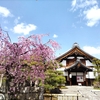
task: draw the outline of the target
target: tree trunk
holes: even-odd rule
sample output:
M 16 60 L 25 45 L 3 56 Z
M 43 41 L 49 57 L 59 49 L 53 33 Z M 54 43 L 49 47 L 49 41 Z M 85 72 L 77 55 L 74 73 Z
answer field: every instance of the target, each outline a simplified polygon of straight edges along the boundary
M 40 87 L 40 91 L 39 100 L 43 100 L 44 88 L 45 87 Z

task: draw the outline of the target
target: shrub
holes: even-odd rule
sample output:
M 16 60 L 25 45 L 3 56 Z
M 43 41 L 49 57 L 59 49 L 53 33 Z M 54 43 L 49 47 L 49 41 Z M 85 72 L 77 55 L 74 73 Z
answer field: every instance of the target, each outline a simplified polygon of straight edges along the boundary
M 60 86 L 65 83 L 65 78 L 62 73 L 62 72 L 50 69 L 51 70 L 47 70 L 46 73 L 46 77 L 44 86 L 46 91 L 50 91 L 50 90 L 54 89 L 53 92 L 56 88 L 57 91 L 58 86 Z

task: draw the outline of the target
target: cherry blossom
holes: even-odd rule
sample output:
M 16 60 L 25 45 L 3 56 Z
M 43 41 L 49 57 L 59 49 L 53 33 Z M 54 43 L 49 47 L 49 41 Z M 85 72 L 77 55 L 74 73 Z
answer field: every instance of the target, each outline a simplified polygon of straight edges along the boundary
M 3 33 L 2 29 L 0 29 L 0 72 L 2 72 L 7 79 L 7 82 L 9 93 L 11 93 L 15 94 L 20 91 L 20 88 L 24 86 L 27 80 L 33 82 L 40 79 L 44 82 L 45 76 L 45 72 L 49 67 L 54 68 L 53 66 L 55 57 L 55 55 L 54 53 L 59 47 L 58 43 L 52 40 L 50 40 L 46 43 L 42 43 L 42 38 L 47 35 L 48 37 L 48 34 L 32 35 L 26 38 L 24 37 L 20 37 L 18 38 L 18 42 L 14 43 L 12 43 L 8 35 Z

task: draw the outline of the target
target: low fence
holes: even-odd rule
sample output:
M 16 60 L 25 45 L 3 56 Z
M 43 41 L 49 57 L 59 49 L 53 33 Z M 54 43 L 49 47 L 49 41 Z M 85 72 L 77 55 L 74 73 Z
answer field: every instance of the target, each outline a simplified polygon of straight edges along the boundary
M 21 93 L 18 94 L 18 98 L 16 100 L 34 100 L 39 100 L 40 92 L 40 91 L 35 92 L 34 90 L 35 89 L 31 87 L 30 89 L 30 87 L 26 87 L 24 93 L 23 90 L 19 92 Z M 42 100 L 79 100 L 80 94 L 44 94 L 44 99 Z M 14 100 L 16 99 L 14 99 L 14 95 L 9 95 L 9 100 Z M 4 93 L 5 99 L 0 99 L 1 100 L 8 100 L 5 94 Z M 4 90 L 3 92 L 5 92 Z M 81 100 L 81 99 L 80 98 L 80 100 Z
M 6 89 L 5 85 L 4 87 L 3 85 L 0 89 L 0 100 L 35 100 L 39 100 L 40 91 L 34 89 L 34 87 L 29 87 L 21 88 L 19 94 L 18 92 L 16 97 L 18 98 L 15 99 L 15 95 L 13 94 L 7 94 Z
M 44 94 L 44 99 L 42 100 L 82 100 L 78 98 L 81 96 L 78 94 Z M 39 100 L 39 92 L 31 92 L 29 93 L 21 93 L 19 94 L 17 99 L 16 100 Z M 14 100 L 16 99 L 12 97 L 14 96 L 12 95 L 8 96 L 10 97 L 9 100 Z M 6 97 L 5 99 L 1 99 L 0 97 L 0 100 L 6 100 Z M 8 99 L 7 98 L 7 100 L 8 100 Z
M 41 93 L 37 92 L 30 92 L 26 93 L 19 93 L 18 96 L 17 100 L 39 100 L 39 94 Z M 16 100 L 14 99 L 13 99 L 13 95 L 9 95 L 9 99 L 12 100 Z
M 79 100 L 79 96 L 81 95 L 77 94 L 44 94 L 44 100 Z
M 16 99 L 15 99 L 14 95 L 9 95 L 9 98 L 6 98 L 5 94 L 1 93 L 3 94 L 0 93 L 0 100 L 39 100 L 39 94 L 41 93 L 37 92 L 31 92 L 29 93 L 19 93 Z

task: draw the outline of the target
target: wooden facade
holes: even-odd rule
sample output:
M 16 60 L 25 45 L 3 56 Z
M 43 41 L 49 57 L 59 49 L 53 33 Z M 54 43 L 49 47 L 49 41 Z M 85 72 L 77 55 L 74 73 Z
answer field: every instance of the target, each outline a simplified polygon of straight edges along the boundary
M 66 85 L 84 85 L 89 86 L 87 85 L 92 85 L 93 79 L 94 81 L 93 70 L 93 66 L 92 61 L 94 57 L 91 55 L 82 50 L 77 43 L 74 43 L 71 49 L 62 55 L 56 58 L 57 61 L 61 63 L 62 63 L 63 66 L 62 66 L 64 69 L 64 75 L 66 79 Z M 91 64 L 87 66 L 87 62 Z

